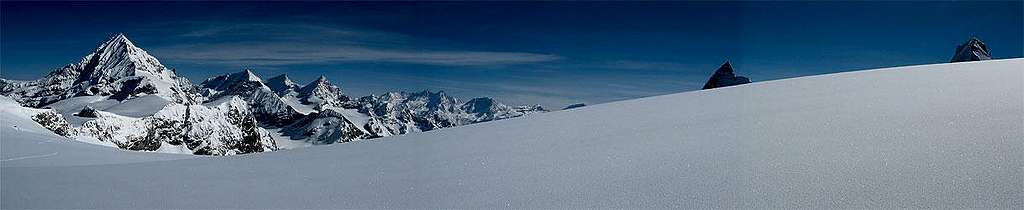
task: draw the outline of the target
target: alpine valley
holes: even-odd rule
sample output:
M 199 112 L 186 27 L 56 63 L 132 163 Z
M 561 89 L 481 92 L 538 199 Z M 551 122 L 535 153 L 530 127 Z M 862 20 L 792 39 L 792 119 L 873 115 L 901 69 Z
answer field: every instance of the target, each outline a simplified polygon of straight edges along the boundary
M 132 150 L 203 155 L 227 155 L 253 153 L 322 144 L 329 144 L 405 134 L 517 117 L 547 111 L 538 105 L 526 106 L 510 106 L 489 98 L 474 98 L 464 102 L 443 92 L 391 92 L 376 96 L 350 97 L 323 76 L 305 85 L 294 82 L 286 74 L 264 79 L 249 70 L 209 78 L 197 85 L 177 75 L 175 70 L 165 66 L 122 34 L 117 34 L 79 62 L 54 70 L 41 79 L 26 81 L 0 79 L 0 94 L 24 106 L 43 110 L 33 115 L 32 119 L 58 135 L 81 141 Z

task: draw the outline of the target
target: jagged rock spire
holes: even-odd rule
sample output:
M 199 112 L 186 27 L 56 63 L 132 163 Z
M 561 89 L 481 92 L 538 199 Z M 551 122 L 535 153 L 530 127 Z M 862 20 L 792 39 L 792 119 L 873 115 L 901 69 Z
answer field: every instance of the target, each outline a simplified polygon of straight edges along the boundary
M 950 62 L 958 62 L 973 61 L 990 60 L 992 56 L 989 52 L 985 43 L 976 37 L 973 37 L 963 44 L 959 45 L 956 49 L 955 53 Z
M 736 76 L 732 67 L 729 61 L 726 61 L 720 68 L 716 70 L 706 83 L 702 89 L 709 89 L 721 87 L 731 86 L 750 83 L 750 81 L 748 78 L 740 76 Z

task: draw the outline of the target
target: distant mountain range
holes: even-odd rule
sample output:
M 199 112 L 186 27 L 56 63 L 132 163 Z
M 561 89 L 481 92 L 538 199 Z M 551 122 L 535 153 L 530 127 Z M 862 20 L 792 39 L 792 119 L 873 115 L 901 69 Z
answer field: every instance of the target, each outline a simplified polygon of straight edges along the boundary
M 53 109 L 33 117 L 37 122 L 66 137 L 92 140 L 124 149 L 208 155 L 242 154 L 282 149 L 284 144 L 328 144 L 404 134 L 510 118 L 547 111 L 539 106 L 510 106 L 489 98 L 474 98 L 464 102 L 443 92 L 391 92 L 376 96 L 350 97 L 323 76 L 302 87 L 284 74 L 265 80 L 249 70 L 208 78 L 197 86 L 180 76 L 121 34 L 117 34 L 79 62 L 56 70 L 37 80 L 23 81 L 0 79 L 0 93 L 27 107 Z

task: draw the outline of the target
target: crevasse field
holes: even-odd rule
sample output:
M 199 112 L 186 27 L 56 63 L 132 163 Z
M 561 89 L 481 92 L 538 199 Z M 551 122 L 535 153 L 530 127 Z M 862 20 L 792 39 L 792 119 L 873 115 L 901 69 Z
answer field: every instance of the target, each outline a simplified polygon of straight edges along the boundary
M 32 111 L 4 99 L 0 132 L 2 208 L 506 208 L 1018 208 L 1024 205 L 1024 59 L 1000 60 L 890 68 L 778 80 L 738 86 L 637 99 L 440 130 L 372 140 L 240 156 L 208 157 L 125 151 L 59 138 L 27 118 Z

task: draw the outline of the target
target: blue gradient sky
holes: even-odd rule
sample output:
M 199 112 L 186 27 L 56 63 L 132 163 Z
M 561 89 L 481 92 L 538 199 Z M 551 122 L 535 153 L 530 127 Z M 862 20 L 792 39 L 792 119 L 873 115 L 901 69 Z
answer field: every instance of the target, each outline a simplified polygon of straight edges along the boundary
M 708 76 L 728 58 L 739 73 L 758 81 L 881 67 L 948 62 L 956 45 L 975 35 L 987 43 L 995 58 L 1022 57 L 1024 15 L 1021 1 L 999 2 L 687 2 L 605 3 L 532 2 L 512 3 L 361 3 L 357 2 L 251 3 L 199 2 L 123 3 L 70 2 L 4 2 L 0 4 L 0 77 L 12 79 L 34 79 L 68 63 L 76 62 L 115 33 L 121 32 L 182 75 L 199 82 L 208 77 L 250 68 L 265 78 L 286 72 L 302 84 L 324 74 L 351 95 L 359 96 L 390 91 L 443 90 L 461 97 L 491 96 L 513 104 L 541 104 L 553 110 L 578 101 L 590 104 L 700 89 Z

